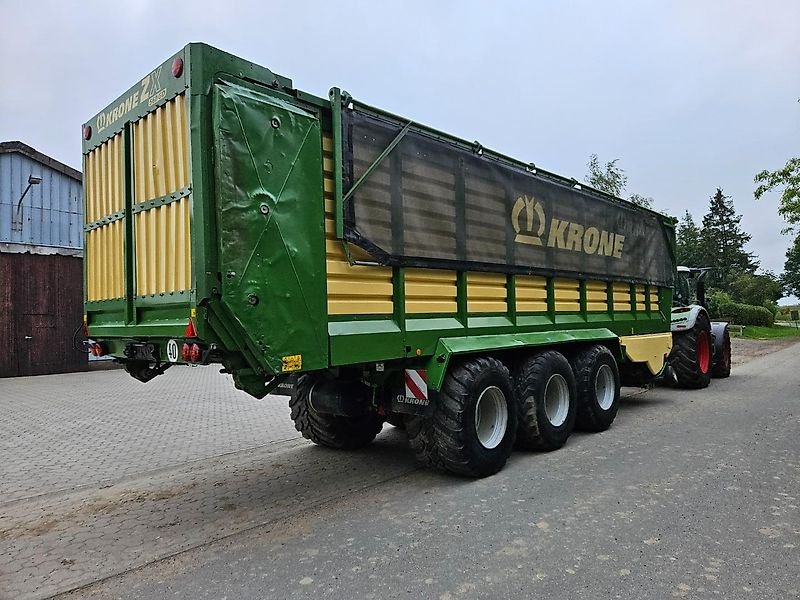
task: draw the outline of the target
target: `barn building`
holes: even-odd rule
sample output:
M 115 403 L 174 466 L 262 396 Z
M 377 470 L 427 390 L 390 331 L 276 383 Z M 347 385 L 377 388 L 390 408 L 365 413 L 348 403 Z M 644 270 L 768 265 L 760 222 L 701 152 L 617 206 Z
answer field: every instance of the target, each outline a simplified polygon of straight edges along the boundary
M 73 347 L 73 334 L 82 332 L 83 270 L 83 204 L 80 172 L 18 141 L 0 142 L 0 346 L 0 377 L 22 376 L 87 370 L 87 355 Z

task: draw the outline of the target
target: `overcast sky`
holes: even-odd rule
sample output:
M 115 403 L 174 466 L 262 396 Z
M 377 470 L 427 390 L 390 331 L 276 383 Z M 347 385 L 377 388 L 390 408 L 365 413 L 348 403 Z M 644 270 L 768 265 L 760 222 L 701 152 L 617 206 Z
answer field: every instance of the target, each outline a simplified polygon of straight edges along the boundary
M 790 239 L 782 235 L 776 195 L 754 202 L 753 174 L 765 168 L 775 169 L 800 152 L 800 0 L 709 0 L 657 1 L 402 2 L 218 1 L 171 2 L 164 0 L 73 1 L 0 0 L 0 141 L 20 140 L 76 168 L 81 168 L 80 125 L 188 41 L 205 41 L 292 78 L 296 87 L 323 96 L 336 84 L 357 98 L 564 175 L 583 180 L 589 155 L 596 152 L 602 161 L 617 159 L 629 177 L 628 192 L 654 197 L 657 208 L 679 217 L 687 208 L 699 222 L 717 186 L 733 198 L 744 229 L 754 236 L 748 249 L 759 256 L 763 267 L 780 272 Z

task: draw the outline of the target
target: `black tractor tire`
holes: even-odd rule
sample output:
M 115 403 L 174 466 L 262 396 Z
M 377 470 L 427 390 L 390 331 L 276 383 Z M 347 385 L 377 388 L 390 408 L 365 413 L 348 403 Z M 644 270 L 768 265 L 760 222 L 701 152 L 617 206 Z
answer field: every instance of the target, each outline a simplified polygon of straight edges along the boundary
M 673 349 L 670 355 L 669 362 L 673 369 L 677 378 L 677 387 L 689 389 L 702 389 L 709 385 L 711 378 L 711 358 L 712 352 L 711 343 L 711 329 L 709 320 L 704 314 L 700 314 L 692 328 L 683 332 L 673 334 Z
M 290 398 L 291 417 L 297 430 L 306 438 L 319 445 L 335 449 L 352 450 L 363 447 L 372 442 L 382 428 L 382 419 L 377 414 L 369 413 L 359 417 L 347 417 L 321 413 L 315 411 L 310 402 L 310 395 L 313 385 L 322 378 L 312 374 L 304 374 L 299 377 L 294 387 L 293 394 Z
M 727 326 L 724 330 L 721 351 L 714 356 L 714 363 L 711 374 L 713 378 L 726 378 L 730 376 L 731 370 L 731 339 Z
M 584 431 L 600 432 L 609 428 L 615 419 L 617 413 L 620 394 L 620 378 L 617 363 L 612 353 L 604 345 L 595 345 L 581 351 L 573 358 L 572 365 L 576 383 L 576 399 L 577 405 L 576 428 Z
M 406 429 L 406 419 L 405 415 L 398 413 L 391 412 L 387 412 L 385 417 L 385 421 L 391 425 L 397 428 L 402 430 Z
M 520 414 L 517 436 L 517 447 L 528 450 L 553 451 L 563 446 L 574 428 L 577 410 L 575 377 L 568 361 L 559 351 L 544 351 L 530 357 L 520 364 L 515 374 L 515 393 Z
M 492 357 L 477 357 L 467 359 L 450 367 L 430 417 L 414 417 L 407 420 L 407 430 L 411 446 L 418 460 L 424 464 L 468 477 L 484 477 L 497 473 L 504 466 L 512 451 L 517 428 L 517 410 L 514 398 L 512 381 L 507 367 L 500 361 Z

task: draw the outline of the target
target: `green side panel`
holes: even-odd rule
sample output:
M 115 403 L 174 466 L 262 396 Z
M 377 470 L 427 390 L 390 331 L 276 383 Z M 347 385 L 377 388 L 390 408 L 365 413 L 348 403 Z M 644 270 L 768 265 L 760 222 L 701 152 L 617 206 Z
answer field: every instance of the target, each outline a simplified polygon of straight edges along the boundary
M 500 335 L 483 335 L 447 338 L 443 338 L 439 340 L 434 356 L 429 360 L 426 367 L 429 387 L 437 391 L 441 388 L 451 356 L 461 354 L 466 354 L 531 347 L 555 345 L 573 342 L 578 342 L 616 340 L 618 336 L 608 329 L 602 328 L 594 329 L 579 329 L 564 331 L 551 331 L 532 333 L 520 333 Z
M 272 373 L 282 372 L 282 357 L 301 355 L 303 371 L 328 367 L 322 163 L 320 123 L 316 116 L 280 98 L 237 84 L 219 82 L 214 87 L 215 170 L 217 175 L 217 221 L 222 282 L 222 303 L 248 339 L 249 347 L 257 350 L 257 360 Z

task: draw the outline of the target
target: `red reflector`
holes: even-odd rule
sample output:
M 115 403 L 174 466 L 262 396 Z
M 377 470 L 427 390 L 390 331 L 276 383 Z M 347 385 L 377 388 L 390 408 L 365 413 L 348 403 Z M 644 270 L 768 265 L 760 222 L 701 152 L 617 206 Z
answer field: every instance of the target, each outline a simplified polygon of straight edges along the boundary
M 190 338 L 197 337 L 196 329 L 192 319 L 190 317 L 190 320 L 187 326 L 185 336 Z
M 190 352 L 190 358 L 192 362 L 198 362 L 201 357 L 201 347 L 197 344 L 192 344 Z
M 183 59 L 180 57 L 176 57 L 172 64 L 172 75 L 177 78 L 181 76 L 183 69 Z
M 84 139 L 88 141 L 91 138 L 92 134 L 92 129 L 90 125 L 85 125 L 83 129 L 83 135 Z
M 182 347 L 181 353 L 181 357 L 184 362 L 188 362 L 190 358 L 191 348 L 189 344 L 185 343 L 184 343 Z

